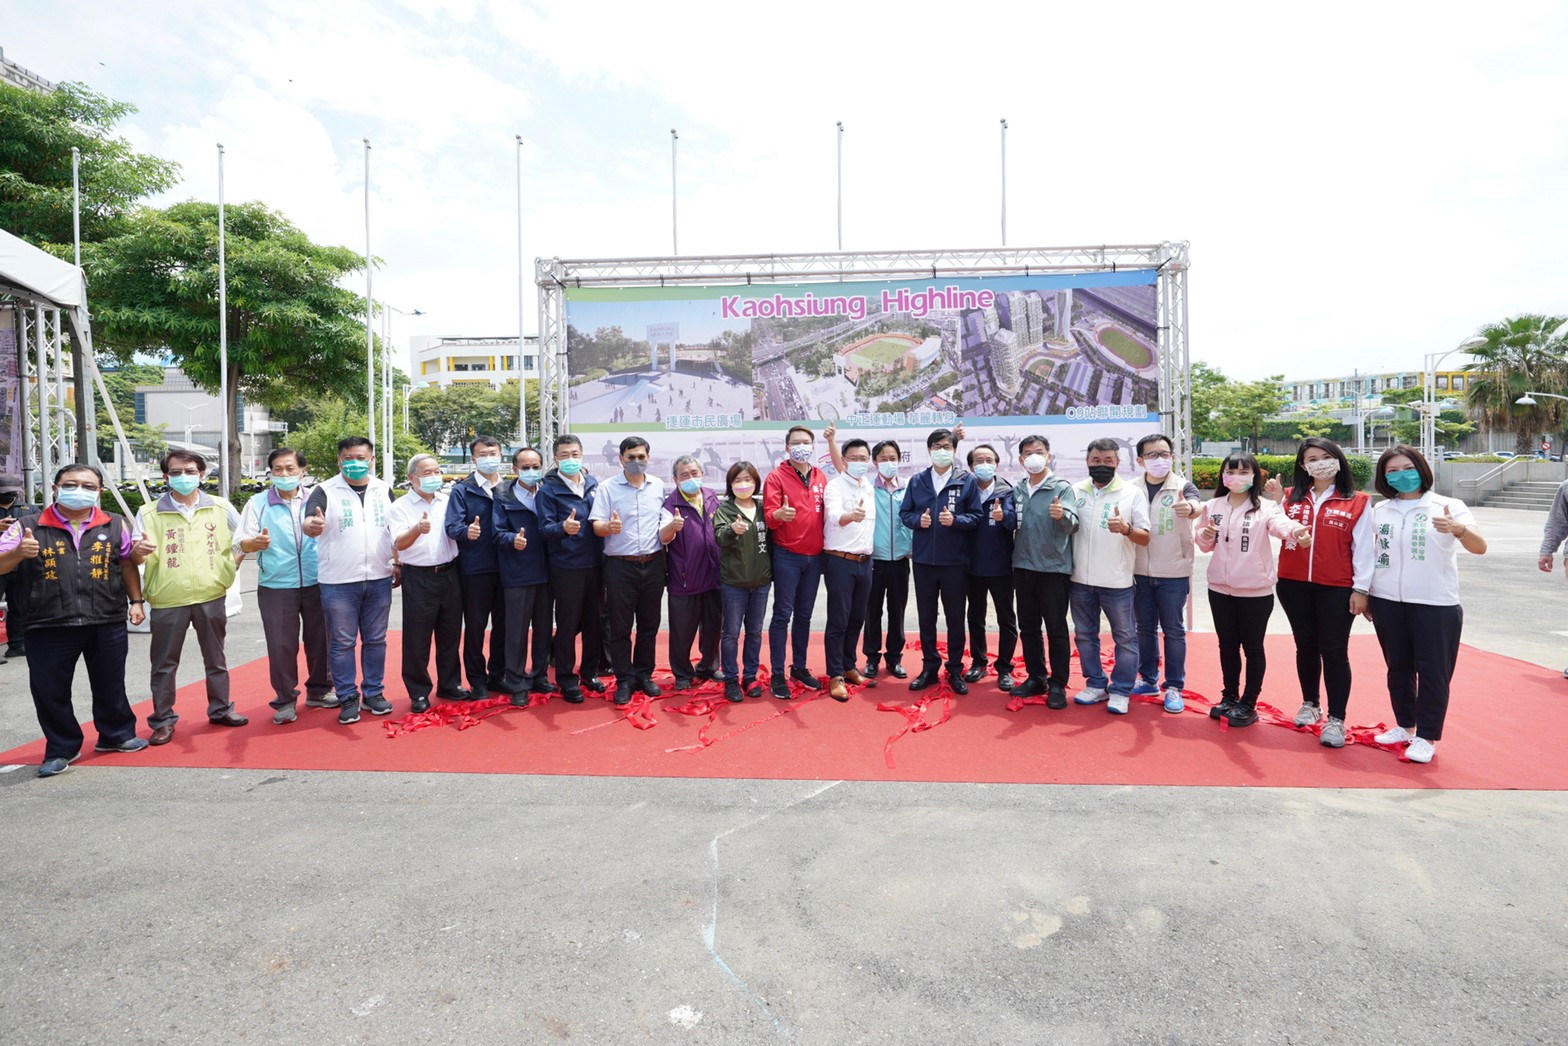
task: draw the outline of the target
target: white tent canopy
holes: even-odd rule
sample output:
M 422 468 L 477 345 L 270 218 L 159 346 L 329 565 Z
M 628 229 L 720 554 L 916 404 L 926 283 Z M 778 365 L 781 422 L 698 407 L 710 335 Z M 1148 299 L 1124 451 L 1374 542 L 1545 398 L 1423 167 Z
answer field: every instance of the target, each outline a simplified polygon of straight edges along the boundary
M 76 310 L 85 305 L 86 297 L 83 275 L 78 267 L 55 257 L 0 229 L 0 291 L 68 310 Z

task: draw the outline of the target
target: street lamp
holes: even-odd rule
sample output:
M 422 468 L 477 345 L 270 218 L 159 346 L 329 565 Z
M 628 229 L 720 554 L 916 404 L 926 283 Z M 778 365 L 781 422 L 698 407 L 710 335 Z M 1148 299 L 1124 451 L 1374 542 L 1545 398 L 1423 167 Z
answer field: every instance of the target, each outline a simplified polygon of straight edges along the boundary
M 1478 335 L 1464 340 L 1453 348 L 1444 352 L 1426 354 L 1424 361 L 1422 399 L 1428 402 L 1435 400 L 1435 371 L 1437 364 L 1450 355 L 1460 352 L 1468 352 L 1486 345 L 1488 340 Z M 1421 421 L 1421 452 L 1430 461 L 1435 455 L 1436 423 L 1437 411 L 1423 409 Z
M 381 413 L 383 442 L 383 479 L 389 486 L 395 484 L 394 469 L 394 440 L 392 428 L 393 410 L 391 368 L 392 346 L 390 312 L 405 316 L 421 316 L 426 314 L 420 309 L 403 310 L 383 300 L 381 304 L 383 309 L 383 369 Z
M 1375 435 L 1376 424 L 1380 421 L 1386 422 L 1397 418 L 1397 411 L 1391 407 L 1384 406 L 1367 414 L 1366 417 L 1369 423 L 1368 442 L 1374 445 L 1371 449 L 1375 449 Z

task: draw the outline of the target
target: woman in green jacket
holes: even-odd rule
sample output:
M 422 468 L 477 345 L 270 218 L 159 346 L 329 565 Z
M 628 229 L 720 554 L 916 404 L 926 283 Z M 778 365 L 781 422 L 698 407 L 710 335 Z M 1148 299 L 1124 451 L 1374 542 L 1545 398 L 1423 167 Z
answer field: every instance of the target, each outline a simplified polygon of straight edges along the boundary
M 761 485 L 760 473 L 752 463 L 745 461 L 734 463 L 727 472 L 725 497 L 712 518 L 720 554 L 722 612 L 723 618 L 720 647 L 726 699 L 740 703 L 745 695 L 761 697 L 763 687 L 757 681 L 761 644 L 765 634 L 764 620 L 771 583 L 771 568 L 766 525 L 757 495 Z M 737 672 L 737 644 L 743 623 L 745 628 L 744 673 Z

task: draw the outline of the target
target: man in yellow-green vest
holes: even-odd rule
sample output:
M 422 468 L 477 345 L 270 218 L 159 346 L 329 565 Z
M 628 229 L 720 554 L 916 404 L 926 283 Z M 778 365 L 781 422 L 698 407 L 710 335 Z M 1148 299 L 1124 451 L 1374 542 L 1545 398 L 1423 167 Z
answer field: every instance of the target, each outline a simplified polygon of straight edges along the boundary
M 225 651 L 226 625 L 225 596 L 236 577 L 240 554 L 236 539 L 241 519 L 229 502 L 199 489 L 208 467 L 203 455 L 189 450 L 171 450 L 161 463 L 169 491 L 139 511 L 132 560 L 145 566 L 144 594 L 150 606 L 150 652 L 153 713 L 148 720 L 153 746 L 170 742 L 178 717 L 174 710 L 177 672 L 187 632 L 194 627 L 204 663 L 209 722 L 220 726 L 244 726 L 249 719 L 236 713 L 231 701 Z

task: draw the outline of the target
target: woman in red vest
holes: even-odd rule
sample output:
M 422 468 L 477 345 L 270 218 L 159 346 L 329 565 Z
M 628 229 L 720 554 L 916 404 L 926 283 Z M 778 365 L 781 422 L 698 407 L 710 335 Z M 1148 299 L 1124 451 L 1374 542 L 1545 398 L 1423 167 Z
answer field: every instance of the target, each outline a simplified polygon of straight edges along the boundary
M 1321 721 L 1320 678 L 1328 695 L 1328 717 L 1319 731 L 1321 745 L 1338 748 L 1345 745 L 1345 720 L 1351 683 L 1348 640 L 1355 615 L 1366 611 L 1375 557 L 1375 543 L 1368 495 L 1356 490 L 1343 450 L 1326 438 L 1310 437 L 1302 441 L 1296 456 L 1293 487 L 1284 493 L 1283 510 L 1292 521 L 1313 531 L 1310 544 L 1302 547 L 1287 543 L 1280 552 L 1277 594 L 1294 633 L 1303 703 L 1294 720 L 1298 727 L 1309 728 Z

